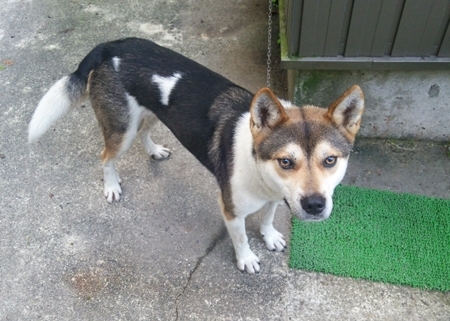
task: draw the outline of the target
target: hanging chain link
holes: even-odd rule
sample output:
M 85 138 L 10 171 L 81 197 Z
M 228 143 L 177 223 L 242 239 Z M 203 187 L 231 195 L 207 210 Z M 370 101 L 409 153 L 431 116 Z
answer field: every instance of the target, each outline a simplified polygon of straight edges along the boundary
M 269 1 L 268 14 L 268 36 L 267 57 L 267 87 L 270 87 L 271 77 L 271 48 L 272 28 L 272 10 L 273 4 L 272 0 L 267 0 Z

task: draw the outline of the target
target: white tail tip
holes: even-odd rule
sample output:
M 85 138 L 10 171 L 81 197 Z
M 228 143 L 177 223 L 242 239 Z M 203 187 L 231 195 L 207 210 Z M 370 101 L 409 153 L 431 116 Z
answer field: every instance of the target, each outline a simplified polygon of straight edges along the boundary
M 43 97 L 40 101 L 33 115 L 28 128 L 28 140 L 30 143 L 40 138 L 51 126 L 53 124 L 68 113 L 72 104 L 67 90 L 67 86 L 69 81 L 69 76 L 65 76 L 56 82 Z

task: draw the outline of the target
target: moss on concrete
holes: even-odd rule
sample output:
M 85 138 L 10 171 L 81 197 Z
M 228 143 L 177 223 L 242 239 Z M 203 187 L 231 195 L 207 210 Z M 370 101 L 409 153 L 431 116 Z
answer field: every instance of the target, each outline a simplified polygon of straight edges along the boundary
M 324 107 L 328 105 L 342 94 L 347 89 L 343 77 L 351 72 L 321 71 L 300 71 L 297 78 L 295 94 L 294 95 L 294 101 L 298 104 L 302 105 L 307 104 L 312 104 L 322 106 Z

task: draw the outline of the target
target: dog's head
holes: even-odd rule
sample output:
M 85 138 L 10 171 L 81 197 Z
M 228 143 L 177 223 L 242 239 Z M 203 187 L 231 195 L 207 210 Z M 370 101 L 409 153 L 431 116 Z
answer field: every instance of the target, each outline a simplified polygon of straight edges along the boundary
M 301 108 L 293 107 L 279 99 L 267 88 L 261 89 L 254 97 L 250 112 L 251 116 L 250 125 L 253 138 L 254 153 L 259 171 L 264 181 L 274 194 L 282 197 L 294 215 L 304 220 L 323 220 L 330 216 L 333 204 L 332 199 L 333 191 L 342 179 L 346 170 L 349 156 L 356 134 L 360 127 L 364 104 L 364 99 L 362 91 L 359 86 L 353 86 L 326 109 L 313 106 L 305 106 Z

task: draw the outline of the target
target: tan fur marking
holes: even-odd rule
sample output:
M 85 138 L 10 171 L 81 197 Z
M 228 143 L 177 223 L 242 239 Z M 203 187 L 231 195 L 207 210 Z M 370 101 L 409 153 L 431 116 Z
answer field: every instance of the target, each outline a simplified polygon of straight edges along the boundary
M 219 196 L 219 203 L 220 209 L 224 218 L 228 221 L 230 221 L 236 218 L 236 215 L 233 215 L 235 214 L 227 210 L 225 204 L 223 200 L 222 193 L 220 193 Z
M 327 177 L 332 176 L 337 170 L 339 166 L 334 166 L 329 168 L 325 167 L 323 163 L 326 157 L 334 156 L 338 157 L 337 163 L 342 160 L 338 159 L 342 157 L 341 152 L 327 143 L 323 142 L 316 146 L 315 152 L 312 156 L 308 165 L 309 171 L 309 181 L 304 187 L 304 191 L 310 190 L 311 193 L 324 193 L 320 189 L 319 182 L 323 181 Z
M 101 153 L 101 157 L 102 163 L 105 163 L 106 161 L 113 160 L 117 157 L 117 155 L 120 150 L 120 143 L 118 144 L 112 143 L 112 141 L 113 140 L 109 139 L 106 144 L 105 148 L 103 149 Z M 105 140 L 106 142 L 106 137 Z
M 297 149 L 295 153 L 292 153 L 289 147 L 279 151 L 273 155 L 273 159 L 276 160 L 284 158 L 292 159 L 295 163 L 294 169 L 293 167 L 292 170 L 286 170 L 282 169 L 277 163 L 277 170 L 282 177 L 288 177 L 293 173 L 290 171 L 296 171 L 300 169 L 304 164 L 306 160 L 305 156 L 300 148 Z
M 310 105 L 305 105 L 301 107 L 290 108 L 285 110 L 287 118 L 287 121 L 281 125 L 286 125 L 286 126 L 294 124 L 300 124 L 306 120 L 315 122 L 319 123 L 323 123 L 331 126 L 333 124 L 332 119 L 327 116 L 327 109 L 316 106 Z
M 298 173 L 298 179 L 304 178 L 303 179 L 301 182 L 302 184 L 302 188 L 306 195 L 314 194 L 318 193 L 320 194 L 324 192 L 320 190 L 321 174 L 322 174 L 319 168 L 316 163 L 313 161 L 308 165 L 310 166 L 305 167 L 302 173 Z M 308 178 L 306 180 L 305 177 L 306 177 Z M 303 176 L 306 175 L 308 176 Z
M 101 158 L 103 163 L 109 160 L 115 159 L 120 151 L 123 143 L 124 134 L 118 133 L 114 131 L 114 128 L 108 128 L 108 124 L 106 120 L 106 116 L 102 113 L 96 113 L 96 116 L 101 127 L 104 136 L 105 146 L 101 154 Z
M 253 141 L 255 146 L 257 146 L 261 144 L 268 135 L 268 133 L 266 133 L 260 132 L 260 133 L 253 136 Z
M 91 80 L 94 70 L 91 70 L 88 76 L 88 78 L 86 86 L 86 95 L 88 95 L 89 97 L 90 91 Z
M 222 193 L 220 193 L 219 196 L 218 201 L 222 214 L 226 220 L 230 221 L 237 217 L 231 212 L 227 210 L 224 202 L 223 199 Z
M 327 112 L 327 109 L 311 105 L 306 105 L 299 108 L 291 108 L 285 111 L 288 117 L 289 121 L 285 124 L 289 125 L 289 124 L 301 122 L 305 120 L 311 121 L 324 122 L 324 118 Z M 332 121 L 325 119 L 329 124 Z M 304 114 L 304 119 L 303 117 Z

